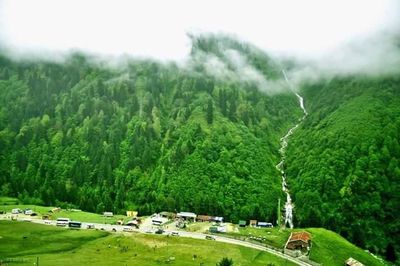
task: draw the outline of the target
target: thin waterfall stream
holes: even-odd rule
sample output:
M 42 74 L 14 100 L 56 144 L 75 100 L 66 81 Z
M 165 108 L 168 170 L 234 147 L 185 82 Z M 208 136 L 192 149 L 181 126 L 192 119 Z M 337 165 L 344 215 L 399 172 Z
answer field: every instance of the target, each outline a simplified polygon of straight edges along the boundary
M 298 127 L 308 114 L 304 106 L 304 99 L 298 93 L 294 91 L 288 78 L 284 69 L 282 72 L 286 82 L 290 88 L 297 97 L 299 102 L 300 107 L 303 111 L 304 115 L 300 118 L 298 123 L 294 127 L 290 128 L 286 135 L 280 139 L 281 146 L 279 152 L 281 156 L 281 161 L 275 167 L 281 172 L 282 178 L 282 190 L 286 193 L 285 212 L 285 220 L 284 225 L 289 224 L 290 228 L 293 228 L 293 210 L 294 206 L 292 201 L 286 180 L 285 165 L 285 158 L 286 158 L 285 154 L 288 143 L 290 137 L 293 133 L 296 128 Z

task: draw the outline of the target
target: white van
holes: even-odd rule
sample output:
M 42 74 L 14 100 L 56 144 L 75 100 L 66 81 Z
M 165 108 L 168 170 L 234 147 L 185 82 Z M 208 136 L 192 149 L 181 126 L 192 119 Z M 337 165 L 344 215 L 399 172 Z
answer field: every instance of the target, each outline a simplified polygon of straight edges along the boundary
M 22 213 L 22 210 L 18 208 L 14 208 L 16 209 L 12 209 L 12 214 L 17 214 Z

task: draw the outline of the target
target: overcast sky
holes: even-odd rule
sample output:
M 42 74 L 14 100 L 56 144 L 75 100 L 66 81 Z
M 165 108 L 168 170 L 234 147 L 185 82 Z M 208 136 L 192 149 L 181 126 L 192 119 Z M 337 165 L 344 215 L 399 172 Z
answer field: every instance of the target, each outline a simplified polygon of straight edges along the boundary
M 259 1 L 251 0 L 207 0 L 197 1 L 163 0 L 130 1 L 114 0 L 110 1 L 80 0 L 0 0 L 0 40 L 2 45 L 21 52 L 65 51 L 72 48 L 107 55 L 120 55 L 125 53 L 137 56 L 149 56 L 161 59 L 183 59 L 188 53 L 190 45 L 186 32 L 221 32 L 233 34 L 268 51 L 292 55 L 317 56 L 328 53 L 340 46 L 351 41 L 368 37 L 383 31 L 391 34 L 400 30 L 400 1 L 392 0 L 300 0 Z

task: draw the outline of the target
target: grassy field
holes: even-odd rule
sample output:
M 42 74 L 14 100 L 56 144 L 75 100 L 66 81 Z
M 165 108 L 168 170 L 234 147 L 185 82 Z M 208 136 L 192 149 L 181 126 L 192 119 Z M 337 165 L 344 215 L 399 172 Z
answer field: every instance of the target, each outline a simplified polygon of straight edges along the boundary
M 4 205 L 0 205 L 0 210 L 4 210 L 8 212 L 15 208 L 24 209 L 31 209 L 35 212 L 39 213 L 41 215 L 46 215 L 50 214 L 51 219 L 55 220 L 56 219 L 62 217 L 77 221 L 86 222 L 100 223 L 115 224 L 119 219 L 126 221 L 129 219 L 125 216 L 121 215 L 115 215 L 111 217 L 104 218 L 103 215 L 99 214 L 91 213 L 78 210 L 66 210 L 62 209 L 61 211 L 53 213 L 48 213 L 55 207 L 46 207 L 34 205 L 21 205 L 23 204 L 6 205 L 2 204 Z
M 82 230 L 82 231 L 63 229 L 58 227 L 42 225 L 27 222 L 7 221 L 0 221 L 0 258 L 29 255 L 34 254 L 40 254 L 44 252 L 49 253 L 66 251 L 74 249 L 89 241 L 107 236 L 108 234 L 102 231 Z
M 243 227 L 245 228 L 239 227 L 239 233 L 232 233 L 233 236 L 244 236 L 248 237 L 251 236 L 264 237 L 265 239 L 265 244 L 278 248 L 283 248 L 287 240 L 290 235 L 290 231 L 288 230 L 282 230 L 275 228 L 265 228 Z
M 0 196 L 0 205 L 14 205 L 19 203 L 18 199 L 10 197 L 8 197 Z
M 259 251 L 239 246 L 211 241 L 186 238 L 139 234 L 135 233 L 123 235 L 119 234 L 109 234 L 99 231 L 73 230 L 23 222 L 9 222 L 1 221 L 0 226 L 0 259 L 13 258 L 21 265 L 32 265 L 39 256 L 40 265 L 150 265 L 196 265 L 213 266 L 224 257 L 232 258 L 236 266 L 245 265 L 264 266 L 270 263 L 277 265 L 295 265 L 265 252 Z
M 78 234 L 76 232 L 47 226 L 30 236 L 22 241 L 24 232 L 32 232 L 24 228 L 15 227 L 19 238 L 4 238 L 7 226 L 0 226 L 0 256 L 5 255 L 43 254 L 47 259 L 55 261 L 56 265 L 63 265 L 60 261 L 63 259 L 48 253 L 59 249 L 66 250 L 73 248 L 81 241 L 85 243 L 99 237 L 90 232 Z M 306 230 L 311 233 L 313 246 L 311 252 L 310 259 L 327 266 L 342 265 L 347 258 L 352 257 L 367 265 L 384 265 L 367 252 L 366 252 L 352 244 L 334 232 L 321 228 L 310 228 L 308 229 L 295 229 L 294 231 Z M 252 250 L 248 250 L 240 247 L 219 243 L 178 238 L 168 240 L 176 246 L 173 256 L 178 258 L 176 254 L 180 254 L 180 260 L 187 261 L 185 256 L 193 250 L 206 249 L 212 247 L 208 252 L 217 255 L 228 254 L 242 263 L 234 265 L 257 265 L 258 261 L 262 262 L 275 259 L 269 255 Z M 265 244 L 278 248 L 283 248 L 292 230 L 282 230 L 275 228 L 262 229 L 258 228 L 246 227 L 239 229 L 239 233 L 229 233 L 229 235 L 238 238 L 246 238 L 250 236 L 263 237 Z M 63 210 L 52 215 L 52 219 L 64 217 L 83 222 L 114 223 L 120 219 L 127 221 L 127 217 L 121 215 L 110 218 L 105 218 L 101 215 L 87 212 Z M 0 197 L 0 210 L 5 210 L 9 212 L 14 208 L 24 209 L 29 208 L 41 214 L 46 214 L 54 207 L 46 207 L 31 205 L 17 205 L 16 199 L 4 197 Z M 163 244 L 158 244 L 159 253 L 156 257 L 142 249 L 143 255 L 133 258 L 139 263 L 142 259 L 148 263 L 143 265 L 159 265 L 160 260 L 168 258 L 170 250 L 164 250 Z M 52 245 L 46 246 L 46 251 L 41 253 L 40 246 L 33 245 L 33 251 L 29 247 L 30 239 L 41 242 L 42 238 L 46 239 L 46 232 L 52 235 L 53 230 L 55 239 L 58 237 L 67 239 L 72 242 L 61 241 L 56 246 Z M 134 241 L 149 241 L 154 238 L 154 242 L 166 242 L 156 236 L 135 235 L 135 240 L 130 244 L 131 238 L 117 238 L 129 247 L 140 244 Z M 203 259 L 207 266 L 212 260 L 216 261 L 218 256 L 212 256 L 206 252 L 195 251 L 199 259 Z M 186 229 L 190 231 L 203 231 L 209 227 L 209 223 L 194 223 Z M 129 263 L 132 258 L 128 259 L 128 254 L 118 254 L 118 256 L 111 258 L 116 264 Z M 92 247 L 91 243 L 83 247 L 96 258 L 97 247 L 95 252 L 91 248 L 102 246 L 98 243 Z M 116 235 L 105 237 L 108 244 L 113 246 Z M 69 256 L 74 256 L 81 253 L 81 249 L 72 251 Z M 35 229 L 37 225 L 27 223 L 26 227 Z M 9 248 L 4 247 L 5 239 L 11 243 Z M 92 263 L 91 259 L 86 258 L 84 263 Z M 180 264 L 176 258 L 175 265 L 189 265 L 187 264 Z M 106 264 L 97 260 L 93 263 Z M 22 226 L 23 224 L 16 223 L 15 225 Z M 8 249 L 12 253 L 5 253 Z M 153 260 L 158 257 L 158 261 Z M 209 255 L 212 259 L 208 260 Z M 35 248 L 39 250 L 34 252 Z M 219 252 L 222 248 L 223 252 Z M 245 264 L 251 262 L 253 264 Z
M 352 244 L 339 235 L 331 231 L 321 228 L 308 228 L 306 229 L 296 229 L 292 231 L 306 231 L 311 233 L 313 246 L 311 252 L 310 259 L 321 264 L 328 266 L 344 265 L 344 261 L 350 257 L 354 258 L 366 265 L 385 265 L 368 253 Z M 254 236 L 263 237 L 266 239 L 264 243 L 277 248 L 283 248 L 290 234 L 291 230 L 282 230 L 275 228 L 262 229 L 260 228 L 244 227 L 246 228 L 239 228 L 239 233 L 231 233 L 230 236 L 243 237 Z
M 385 265 L 368 253 L 352 244 L 345 239 L 339 235 L 331 231 L 321 228 L 310 228 L 306 230 L 312 234 L 313 247 L 311 252 L 310 259 L 324 264 L 325 265 L 343 265 L 343 262 L 350 257 L 352 257 L 363 263 L 365 265 Z

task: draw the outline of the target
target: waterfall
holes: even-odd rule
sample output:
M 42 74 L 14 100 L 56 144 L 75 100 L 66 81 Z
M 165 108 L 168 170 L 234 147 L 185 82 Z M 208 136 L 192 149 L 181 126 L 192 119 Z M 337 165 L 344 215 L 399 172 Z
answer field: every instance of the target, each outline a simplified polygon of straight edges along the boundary
M 282 190 L 286 193 L 285 212 L 285 220 L 284 225 L 289 224 L 290 228 L 293 228 L 293 209 L 294 207 L 287 184 L 286 179 L 286 174 L 284 170 L 285 158 L 285 154 L 288 143 L 289 137 L 293 134 L 294 130 L 298 127 L 308 114 L 304 106 L 304 100 L 298 93 L 294 91 L 290 82 L 286 74 L 285 70 L 282 70 L 282 72 L 286 82 L 290 88 L 297 97 L 298 99 L 300 108 L 302 109 L 304 114 L 302 118 L 300 118 L 298 123 L 294 127 L 290 128 L 286 135 L 280 139 L 281 146 L 279 150 L 281 157 L 281 161 L 275 167 L 281 172 L 282 180 Z

